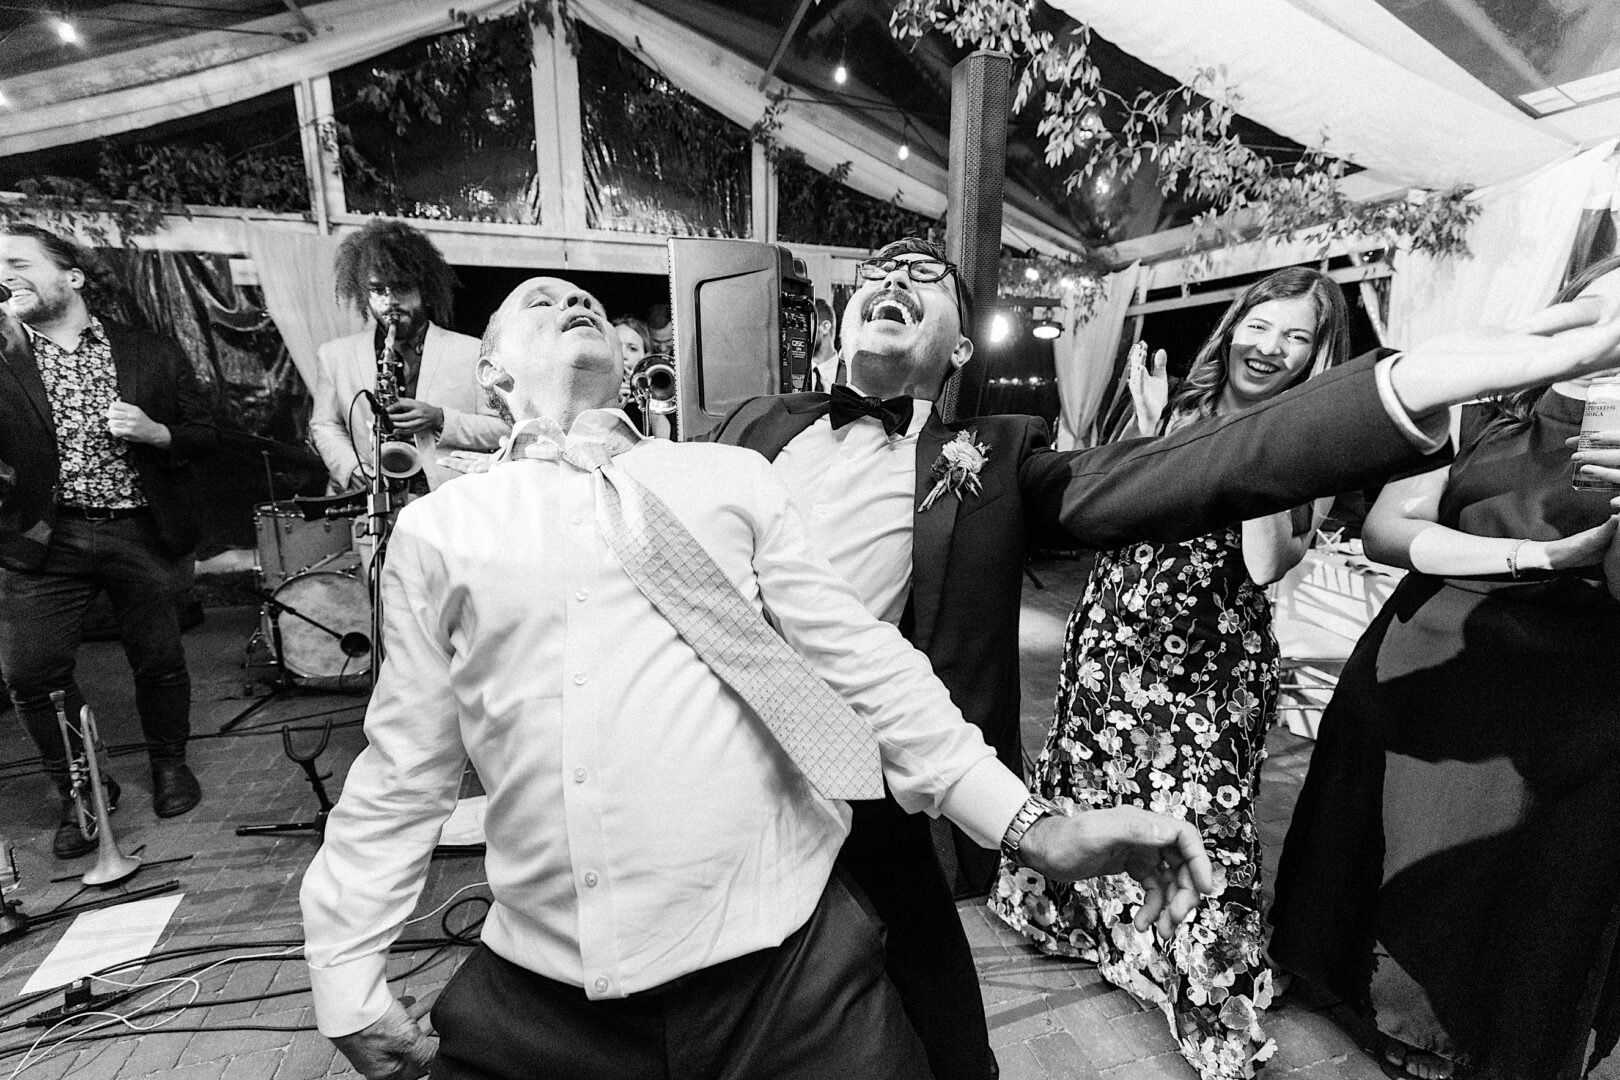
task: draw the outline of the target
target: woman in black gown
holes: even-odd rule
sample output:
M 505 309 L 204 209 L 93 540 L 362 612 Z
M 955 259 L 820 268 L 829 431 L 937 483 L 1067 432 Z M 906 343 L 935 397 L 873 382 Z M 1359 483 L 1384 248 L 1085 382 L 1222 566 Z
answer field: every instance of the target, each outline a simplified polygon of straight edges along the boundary
M 1570 382 L 1466 411 L 1453 466 L 1387 486 L 1365 524 L 1368 555 L 1412 570 L 1358 643 L 1328 709 L 1280 862 L 1270 952 L 1274 961 L 1364 1009 L 1383 1036 L 1382 1063 L 1390 1075 L 1428 1078 L 1467 1075 L 1530 1080 L 1578 1078 L 1591 1032 L 1598 1032 L 1598 1058 L 1612 1048 L 1620 1014 L 1620 565 L 1612 492 L 1574 490 L 1569 440 L 1580 428 L 1585 385 Z M 1583 273 L 1559 298 L 1620 295 L 1620 258 Z

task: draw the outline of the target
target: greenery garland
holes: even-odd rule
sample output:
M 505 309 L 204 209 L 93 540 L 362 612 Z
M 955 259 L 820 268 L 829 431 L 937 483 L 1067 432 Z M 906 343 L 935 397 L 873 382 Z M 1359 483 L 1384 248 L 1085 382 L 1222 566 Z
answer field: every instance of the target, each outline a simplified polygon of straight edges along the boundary
M 897 41 L 916 41 L 932 30 L 944 33 L 955 45 L 1002 51 L 1016 64 L 1015 114 L 1038 100 L 1046 164 L 1056 167 L 1086 154 L 1065 182 L 1070 192 L 1093 178 L 1123 182 L 1149 161 L 1158 167 L 1160 188 L 1168 194 L 1177 191 L 1211 206 L 1195 219 L 1194 250 L 1244 239 L 1376 240 L 1391 248 L 1400 243 L 1433 256 L 1467 255 L 1466 230 L 1480 210 L 1467 187 L 1410 193 L 1405 199 L 1360 203 L 1343 198 L 1339 184 L 1349 165 L 1321 145 L 1308 148 L 1296 163 L 1281 166 L 1240 141 L 1232 129 L 1240 96 L 1220 85 L 1221 71 L 1205 68 L 1193 81 L 1159 94 L 1140 92 L 1128 99 L 1102 85 L 1100 72 L 1089 56 L 1091 29 L 1085 24 L 1060 38 L 1031 24 L 1037 0 L 896 0 L 889 26 Z

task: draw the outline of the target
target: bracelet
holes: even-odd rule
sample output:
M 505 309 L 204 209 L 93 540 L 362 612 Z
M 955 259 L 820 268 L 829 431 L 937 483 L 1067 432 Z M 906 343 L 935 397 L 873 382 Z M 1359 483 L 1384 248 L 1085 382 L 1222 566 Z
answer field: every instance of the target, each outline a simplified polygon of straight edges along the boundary
M 1512 578 L 1516 580 L 1522 576 L 1518 560 L 1522 547 L 1531 541 L 1527 538 L 1516 541 L 1507 556 L 1507 566 Z

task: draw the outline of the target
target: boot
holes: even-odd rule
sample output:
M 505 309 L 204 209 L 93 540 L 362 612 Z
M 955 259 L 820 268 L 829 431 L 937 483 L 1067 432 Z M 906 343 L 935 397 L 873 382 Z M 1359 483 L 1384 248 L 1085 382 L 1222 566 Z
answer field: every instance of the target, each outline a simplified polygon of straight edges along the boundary
M 86 839 L 79 826 L 75 800 L 64 791 L 61 801 L 61 819 L 53 839 L 52 852 L 58 859 L 73 859 L 95 850 L 97 846 L 97 839 Z M 104 778 L 108 814 L 116 810 L 121 794 L 120 786 L 111 776 Z
M 201 797 L 200 783 L 183 759 L 157 759 L 152 762 L 153 796 L 153 809 L 159 818 L 173 817 L 185 813 L 199 804 Z

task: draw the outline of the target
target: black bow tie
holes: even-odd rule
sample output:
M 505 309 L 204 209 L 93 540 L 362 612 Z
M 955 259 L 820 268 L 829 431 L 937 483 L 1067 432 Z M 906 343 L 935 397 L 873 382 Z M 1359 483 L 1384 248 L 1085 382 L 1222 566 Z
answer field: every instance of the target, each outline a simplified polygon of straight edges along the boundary
M 830 417 L 832 428 L 836 430 L 862 417 L 871 417 L 880 421 L 887 435 L 892 436 L 904 433 L 913 414 L 912 398 L 903 396 L 882 400 L 872 396 L 863 396 L 843 385 L 835 385 L 830 392 Z

